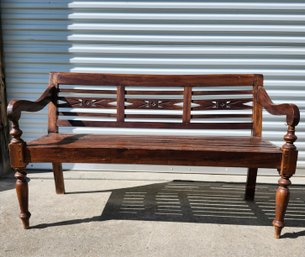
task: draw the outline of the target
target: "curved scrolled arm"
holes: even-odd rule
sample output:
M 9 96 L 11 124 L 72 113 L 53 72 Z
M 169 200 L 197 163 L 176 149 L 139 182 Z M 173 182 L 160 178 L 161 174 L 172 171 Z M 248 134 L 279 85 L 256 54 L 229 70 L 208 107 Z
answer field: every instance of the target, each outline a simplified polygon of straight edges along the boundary
M 299 110 L 297 106 L 293 104 L 274 104 L 267 93 L 263 87 L 258 87 L 257 97 L 258 101 L 270 114 L 277 115 L 286 115 L 286 119 L 288 127 L 287 132 L 284 136 L 285 142 L 282 147 L 282 156 L 280 172 L 281 178 L 284 181 L 289 181 L 289 177 L 293 175 L 296 169 L 297 157 L 297 149 L 294 143 L 297 140 L 297 136 L 295 134 L 295 128 L 298 124 L 300 119 L 300 114 Z
M 292 104 L 274 104 L 266 91 L 263 87 L 259 87 L 257 94 L 258 101 L 267 112 L 274 115 L 286 115 L 286 120 L 288 125 L 294 127 L 298 125 L 300 118 L 300 114 L 299 109 L 296 105 Z
M 23 142 L 21 138 L 22 132 L 19 127 L 19 121 L 21 114 L 23 111 L 30 112 L 36 112 L 42 110 L 47 104 L 53 100 L 56 92 L 56 87 L 52 85 L 47 88 L 43 93 L 36 101 L 20 100 L 11 100 L 8 105 L 7 110 L 8 119 L 12 122 L 12 127 L 10 131 L 10 133 L 12 137 L 11 143 L 16 143 Z

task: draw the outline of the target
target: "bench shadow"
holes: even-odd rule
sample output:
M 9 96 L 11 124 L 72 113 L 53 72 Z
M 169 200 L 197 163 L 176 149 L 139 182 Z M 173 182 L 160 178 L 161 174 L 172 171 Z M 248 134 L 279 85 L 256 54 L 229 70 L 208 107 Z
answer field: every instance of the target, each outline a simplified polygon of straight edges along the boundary
M 249 202 L 244 200 L 244 191 L 245 185 L 240 183 L 180 181 L 176 180 L 171 182 L 151 184 L 143 186 L 110 190 L 111 194 L 107 202 L 101 215 L 83 219 L 78 219 L 38 225 L 31 227 L 39 229 L 49 227 L 109 220 L 136 220 L 178 222 L 209 223 L 240 225 L 271 226 L 272 219 L 274 218 L 275 194 L 276 185 L 264 184 L 258 184 L 256 194 L 255 201 Z M 305 186 L 291 186 L 291 194 L 289 206 L 286 215 L 286 227 L 292 226 L 297 227 L 305 227 Z M 282 238 L 292 238 L 305 236 L 305 230 L 295 233 L 289 233 L 283 234 Z M 70 194 L 90 193 L 101 192 L 109 192 L 109 190 L 102 191 L 71 192 Z

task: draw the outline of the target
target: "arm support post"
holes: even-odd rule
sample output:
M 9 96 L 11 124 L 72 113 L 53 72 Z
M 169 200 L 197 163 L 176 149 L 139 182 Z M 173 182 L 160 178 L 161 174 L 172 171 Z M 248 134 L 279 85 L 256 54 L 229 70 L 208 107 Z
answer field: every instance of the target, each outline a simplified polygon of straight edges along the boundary
M 45 107 L 50 101 L 54 101 L 56 94 L 56 86 L 49 86 L 37 101 L 33 102 L 32 101 L 20 100 L 19 101 L 15 100 L 10 101 L 8 108 L 8 117 L 11 122 L 11 127 L 10 134 L 12 137 L 9 146 L 10 157 L 11 167 L 15 170 L 16 186 L 16 191 L 20 209 L 20 218 L 22 222 L 25 229 L 29 228 L 29 221 L 31 214 L 28 209 L 28 185 L 27 174 L 25 170 L 27 163 L 27 161 L 25 157 L 26 143 L 21 139 L 22 131 L 19 127 L 19 121 L 22 111 L 34 112 L 39 111 Z
M 300 118 L 299 110 L 297 106 L 293 104 L 274 104 L 263 87 L 259 87 L 257 95 L 258 101 L 270 114 L 277 115 L 286 115 L 286 120 L 288 127 L 287 132 L 284 137 L 285 142 L 281 149 L 282 149 L 282 155 L 280 173 L 280 178 L 278 182 L 278 188 L 276 192 L 276 199 L 275 218 L 273 221 L 273 225 L 275 228 L 275 238 L 279 238 L 281 233 L 282 228 L 285 226 L 284 222 L 284 218 L 286 210 L 288 205 L 289 199 L 289 188 L 288 188 L 291 183 L 289 179 L 295 173 L 297 160 L 297 156 L 298 152 L 296 147 L 293 143 L 297 140 L 297 136 L 295 134 L 295 128 L 299 122 Z

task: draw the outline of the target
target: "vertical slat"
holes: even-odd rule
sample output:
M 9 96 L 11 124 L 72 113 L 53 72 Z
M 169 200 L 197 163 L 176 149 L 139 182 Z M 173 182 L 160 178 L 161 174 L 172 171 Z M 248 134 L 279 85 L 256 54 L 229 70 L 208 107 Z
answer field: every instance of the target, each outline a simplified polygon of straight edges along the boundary
M 48 133 L 58 133 L 58 129 L 57 122 L 58 118 L 57 107 L 57 92 L 53 99 L 48 105 Z M 51 78 L 50 79 L 51 81 Z
M 125 86 L 120 85 L 118 86 L 117 87 L 117 122 L 124 122 L 125 116 L 125 111 L 124 113 L 125 105 Z
M 263 86 L 263 76 L 261 75 L 256 75 L 256 78 L 253 84 L 253 124 L 252 135 L 254 136 L 261 137 L 262 135 L 262 106 L 258 103 L 257 96 L 258 87 Z
M 185 86 L 184 89 L 184 93 L 183 110 L 183 123 L 190 123 L 191 115 L 191 109 L 192 91 L 192 87 L 190 86 Z
M 256 77 L 253 83 L 253 105 L 252 118 L 253 124 L 252 131 L 252 135 L 257 137 L 261 137 L 262 135 L 262 107 L 258 102 L 257 94 L 259 86 L 263 86 L 263 76 L 261 75 L 256 75 Z M 256 168 L 248 168 L 246 186 L 245 199 L 249 201 L 253 201 L 254 199 L 256 183 L 257 173 L 258 169 Z

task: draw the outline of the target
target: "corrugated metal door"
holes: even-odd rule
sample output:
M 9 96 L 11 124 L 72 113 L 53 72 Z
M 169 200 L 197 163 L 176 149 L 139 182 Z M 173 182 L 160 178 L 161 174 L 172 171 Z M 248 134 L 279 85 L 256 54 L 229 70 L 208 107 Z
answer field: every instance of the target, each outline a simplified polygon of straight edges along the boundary
M 301 119 L 305 113 L 305 5 L 304 1 L 273 0 L 259 1 L 250 0 L 237 2 L 230 1 L 100 1 L 34 0 L 30 1 L 16 0 L 3 0 L 1 9 L 3 22 L 6 74 L 8 98 L 25 98 L 35 100 L 46 85 L 49 71 L 102 72 L 120 73 L 197 74 L 230 73 L 261 73 L 265 75 L 265 86 L 275 102 L 293 102 L 301 108 Z M 38 114 L 24 115 L 21 126 L 24 130 L 24 138 L 29 139 L 45 134 L 47 121 L 46 110 Z M 285 134 L 284 118 L 271 116 L 265 113 L 264 135 L 280 146 L 283 142 L 281 137 Z M 299 170 L 305 169 L 305 126 L 302 121 L 297 129 L 299 154 Z M 47 167 L 38 164 L 31 167 Z

